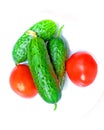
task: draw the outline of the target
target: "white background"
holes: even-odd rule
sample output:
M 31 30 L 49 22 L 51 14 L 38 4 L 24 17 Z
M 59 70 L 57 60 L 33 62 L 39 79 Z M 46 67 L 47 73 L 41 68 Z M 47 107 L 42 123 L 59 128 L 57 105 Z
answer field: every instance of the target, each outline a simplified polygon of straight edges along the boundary
M 103 0 L 58 0 L 54 1 L 44 0 L 17 0 L 19 1 L 11 0 L 4 0 L 1 2 L 0 0 L 0 130 L 35 130 L 35 129 L 39 130 L 43 129 L 48 130 L 58 129 L 71 130 L 77 130 L 75 129 L 86 130 L 90 129 L 103 130 L 104 128 L 104 82 L 104 29 L 104 5 Z M 98 73 L 95 81 L 89 86 L 85 88 L 81 88 L 74 85 L 67 77 L 64 90 L 63 91 L 62 99 L 59 101 L 57 110 L 53 111 L 54 106 L 46 103 L 41 99 L 38 94 L 35 98 L 29 99 L 24 99 L 16 95 L 10 88 L 9 81 L 9 77 L 10 73 L 14 66 L 11 54 L 12 48 L 16 41 L 22 34 L 26 30 L 37 21 L 45 18 L 50 18 L 56 21 L 60 26 L 64 24 L 63 35 L 69 43 L 70 48 L 73 52 L 77 50 L 86 50 L 90 52 L 95 58 L 98 64 Z

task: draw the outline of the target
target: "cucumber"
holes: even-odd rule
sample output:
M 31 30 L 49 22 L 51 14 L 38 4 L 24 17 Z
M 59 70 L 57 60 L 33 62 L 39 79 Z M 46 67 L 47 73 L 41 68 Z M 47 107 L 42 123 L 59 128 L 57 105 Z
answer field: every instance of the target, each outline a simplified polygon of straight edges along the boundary
M 35 31 L 38 37 L 40 37 L 46 41 L 51 39 L 56 33 L 57 29 L 57 25 L 53 20 L 45 19 L 47 20 L 43 20 L 39 22 L 38 22 L 31 27 L 30 28 L 29 30 Z
M 54 67 L 54 69 L 60 83 L 60 86 L 62 90 L 64 82 L 65 76 L 65 64 L 67 57 L 67 48 L 66 43 L 60 36 L 60 34 L 62 30 L 63 26 L 59 29 L 58 35 L 57 36 L 52 38 L 47 45 L 49 52 L 49 56 L 50 54 L 51 61 Z
M 61 91 L 59 87 L 59 83 L 57 77 L 55 73 L 52 65 L 50 61 L 50 57 L 49 57 L 46 45 L 43 39 L 42 39 L 38 37 L 37 38 L 33 38 L 30 43 L 29 42 L 28 49 L 27 58 L 29 67 L 33 77 L 34 83 L 36 84 L 38 91 L 40 95 L 43 99 L 45 101 L 48 103 L 56 104 L 59 100 L 61 97 Z
M 12 56 L 15 63 L 16 64 L 18 64 L 27 60 L 27 48 L 28 42 L 29 44 L 32 38 L 32 36 L 27 34 L 28 33 L 24 33 L 17 41 L 13 48 L 12 52 Z
M 55 34 L 57 30 L 57 26 L 55 22 L 51 20 L 43 20 L 39 22 L 38 22 L 31 27 L 25 32 L 24 32 L 22 36 L 18 39 L 13 48 L 12 55 L 13 59 L 16 65 L 17 64 L 18 64 L 27 60 L 27 47 L 31 40 L 34 36 L 34 33 L 38 36 L 44 39 L 44 40 L 48 40 L 52 38 Z

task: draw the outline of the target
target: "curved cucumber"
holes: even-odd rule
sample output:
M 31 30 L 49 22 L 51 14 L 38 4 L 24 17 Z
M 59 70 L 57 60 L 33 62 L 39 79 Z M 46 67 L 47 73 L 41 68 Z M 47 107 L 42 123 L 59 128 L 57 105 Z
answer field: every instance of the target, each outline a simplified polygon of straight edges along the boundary
M 67 49 L 65 41 L 61 38 L 59 37 L 59 33 L 58 36 L 51 39 L 48 44 L 47 47 L 48 45 L 49 52 L 53 66 L 54 66 L 54 69 L 59 80 L 61 88 L 63 87 L 64 80 L 65 76 L 65 64 L 67 57 Z M 60 28 L 59 32 L 62 32 L 60 30 L 63 28 Z
M 34 36 L 34 33 L 36 33 L 36 35 L 44 39 L 44 40 L 48 40 L 52 38 L 55 34 L 57 30 L 57 26 L 55 22 L 51 20 L 43 20 L 39 22 L 38 22 L 31 27 L 18 39 L 13 48 L 12 55 L 13 58 L 15 63 L 17 64 L 23 62 L 27 60 L 27 47 L 31 40 Z
M 37 87 L 39 93 L 44 100 L 49 103 L 53 103 L 54 104 L 58 102 L 61 97 L 61 91 L 59 87 L 59 83 L 57 79 L 57 77 L 54 71 L 51 63 L 50 60 L 46 46 L 45 42 L 40 38 L 39 37 L 32 39 L 32 40 L 29 45 L 28 48 L 28 61 L 29 67 L 33 77 L 35 83 Z
M 17 41 L 13 48 L 12 52 L 12 56 L 15 63 L 16 64 L 21 63 L 19 62 L 23 62 L 27 60 L 27 46 L 30 42 L 32 38 L 32 36 L 25 33 L 17 40 Z

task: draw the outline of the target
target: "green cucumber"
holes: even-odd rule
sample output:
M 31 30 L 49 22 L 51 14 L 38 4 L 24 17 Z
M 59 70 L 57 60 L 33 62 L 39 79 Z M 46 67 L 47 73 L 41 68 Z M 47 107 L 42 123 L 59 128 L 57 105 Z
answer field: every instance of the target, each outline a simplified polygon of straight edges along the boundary
M 29 30 L 35 31 L 38 37 L 40 37 L 46 41 L 51 39 L 56 33 L 57 29 L 57 25 L 53 20 L 45 19 L 47 20 L 43 20 L 39 22 L 38 22 L 31 27 L 30 28 Z
M 29 33 L 24 33 L 17 41 L 13 48 L 12 53 L 13 60 L 15 61 L 15 65 L 16 64 L 23 62 L 27 60 L 27 47 L 33 37 L 36 37 L 28 34 Z M 34 34 L 35 36 L 35 33 Z
M 67 48 L 66 43 L 60 36 L 60 34 L 62 30 L 63 26 L 59 29 L 58 35 L 57 36 L 52 38 L 47 45 L 48 47 L 49 53 L 51 60 L 52 63 L 54 67 L 55 72 L 59 80 L 61 89 L 63 88 L 64 81 L 65 75 L 65 64 L 67 57 Z
M 39 22 L 38 22 L 31 27 L 18 39 L 13 48 L 12 52 L 12 56 L 15 63 L 16 64 L 23 62 L 27 60 L 27 47 L 31 40 L 34 36 L 34 34 L 35 32 L 37 36 L 43 38 L 44 40 L 48 40 L 52 38 L 55 34 L 57 30 L 57 26 L 55 22 L 51 20 L 43 20 Z
M 59 85 L 59 81 L 58 83 L 57 77 L 55 73 L 52 65 L 50 61 L 50 57 L 49 57 L 46 45 L 43 39 L 42 39 L 38 37 L 37 38 L 33 38 L 30 43 L 29 42 L 28 49 L 27 58 L 29 67 L 33 77 L 33 79 L 35 83 L 37 88 L 40 95 L 43 99 L 45 101 L 49 103 L 56 104 L 59 100 L 61 97 L 61 91 Z

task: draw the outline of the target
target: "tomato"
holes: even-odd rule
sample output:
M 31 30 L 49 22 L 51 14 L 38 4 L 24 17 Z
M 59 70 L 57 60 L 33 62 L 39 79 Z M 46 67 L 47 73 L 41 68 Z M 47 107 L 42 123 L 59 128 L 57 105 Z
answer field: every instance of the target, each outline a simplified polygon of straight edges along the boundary
M 10 80 L 9 78 L 10 85 L 13 91 L 19 95 L 23 97 L 29 98 L 33 97 L 37 94 L 37 90 L 32 77 L 29 67 L 25 64 L 20 64 L 16 66 L 15 66 L 12 71 L 10 75 Z
M 89 85 L 94 81 L 97 74 L 97 64 L 95 60 L 92 56 L 92 55 L 87 52 L 83 51 L 79 51 L 81 52 L 77 52 L 73 54 L 71 55 L 73 56 L 70 56 L 66 63 L 66 70 L 69 77 L 72 82 L 79 86 L 83 86 L 84 87 Z

